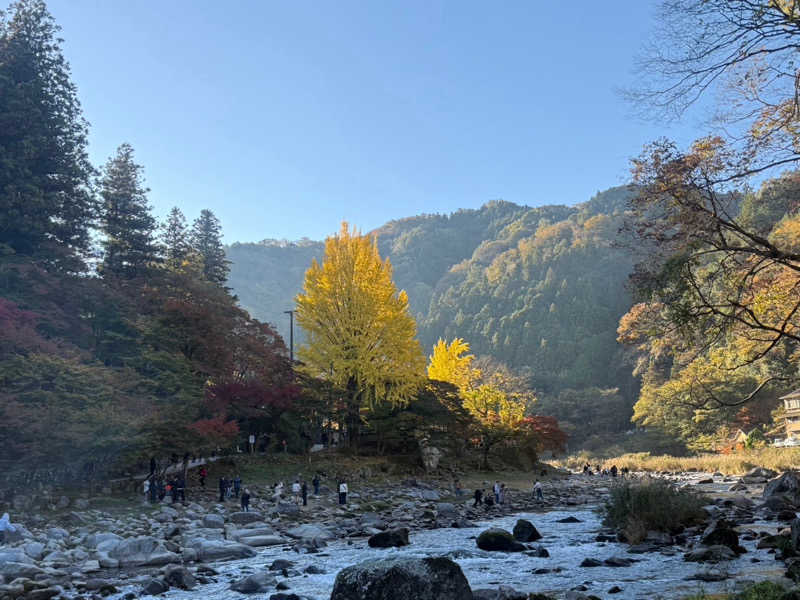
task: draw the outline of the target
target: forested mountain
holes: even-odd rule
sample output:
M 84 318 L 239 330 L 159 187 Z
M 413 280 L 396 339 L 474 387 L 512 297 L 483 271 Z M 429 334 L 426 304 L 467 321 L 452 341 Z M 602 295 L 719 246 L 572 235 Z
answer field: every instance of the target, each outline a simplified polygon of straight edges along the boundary
M 467 339 L 476 355 L 489 355 L 528 376 L 540 399 L 540 413 L 556 415 L 572 434 L 571 447 L 581 443 L 594 432 L 568 399 L 580 394 L 603 419 L 600 433 L 618 432 L 630 427 L 631 408 L 638 389 L 615 338 L 618 320 L 632 305 L 625 285 L 633 263 L 631 253 L 615 245 L 625 205 L 632 193 L 630 187 L 617 187 L 597 194 L 592 200 L 575 206 L 527 207 L 495 200 L 476 210 L 461 210 L 449 215 L 422 215 L 390 222 L 375 231 L 381 255 L 390 258 L 398 287 L 406 289 L 424 349 L 429 352 L 439 337 Z M 256 317 L 274 323 L 287 339 L 288 317 L 282 312 L 294 306 L 294 296 L 300 291 L 303 274 L 313 259 L 322 257 L 323 243 L 304 240 L 297 242 L 266 240 L 257 244 L 234 244 L 226 249 L 231 265 L 230 282 L 242 305 Z

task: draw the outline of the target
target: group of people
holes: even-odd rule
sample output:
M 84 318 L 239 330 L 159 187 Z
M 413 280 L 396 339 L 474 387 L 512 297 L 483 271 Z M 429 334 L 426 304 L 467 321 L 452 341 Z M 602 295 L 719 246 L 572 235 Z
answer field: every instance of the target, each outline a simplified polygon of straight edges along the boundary
M 164 502 L 168 495 L 171 503 L 182 502 L 186 501 L 185 493 L 186 485 L 183 476 L 178 476 L 168 479 L 159 476 L 154 473 L 144 480 L 143 485 L 143 494 L 145 503 L 149 503 Z
M 309 488 L 306 479 L 302 477 L 297 477 L 291 485 L 292 498 L 295 503 L 304 506 L 308 506 L 308 498 Z M 272 496 L 276 504 L 280 501 L 283 496 L 285 486 L 283 482 L 282 481 L 274 483 Z M 314 495 L 318 496 L 320 492 L 321 477 L 318 472 L 311 480 Z
M 232 479 L 221 476 L 219 480 L 219 502 L 223 502 L 235 496 L 238 499 L 240 495 L 242 482 L 241 478 L 238 474 Z
M 583 475 L 592 475 L 597 474 L 603 476 L 617 477 L 619 475 L 623 477 L 628 476 L 629 470 L 626 466 L 619 470 L 616 465 L 612 465 L 609 469 L 604 469 L 598 464 L 593 472 L 590 463 L 586 463 L 583 467 Z
M 501 483 L 496 480 L 492 488 L 492 494 L 487 493 L 482 489 L 476 489 L 474 493 L 474 500 L 473 507 L 484 505 L 487 509 L 496 505 L 503 505 L 507 504 L 509 500 L 508 493 L 505 483 Z

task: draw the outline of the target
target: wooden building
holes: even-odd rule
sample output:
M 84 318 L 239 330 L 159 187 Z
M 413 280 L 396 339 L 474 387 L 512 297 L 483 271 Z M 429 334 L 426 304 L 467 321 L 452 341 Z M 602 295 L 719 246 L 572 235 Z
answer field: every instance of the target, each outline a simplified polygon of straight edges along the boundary
M 785 424 L 786 440 L 800 440 L 800 388 L 779 398 L 784 402 L 784 418 Z

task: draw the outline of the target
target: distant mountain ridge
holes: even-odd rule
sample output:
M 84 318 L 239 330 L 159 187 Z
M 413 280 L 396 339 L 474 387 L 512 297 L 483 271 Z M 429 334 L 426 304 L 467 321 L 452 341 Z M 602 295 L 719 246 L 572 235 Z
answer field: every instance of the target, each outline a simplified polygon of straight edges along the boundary
M 553 397 L 566 389 L 619 388 L 628 408 L 633 404 L 636 387 L 616 341 L 617 322 L 632 304 L 625 285 L 633 263 L 631 254 L 615 243 L 632 187 L 622 186 L 600 192 L 588 201 L 574 206 L 552 205 L 532 207 L 494 200 L 477 209 L 463 209 L 448 215 L 420 215 L 392 221 L 375 230 L 381 256 L 391 259 L 396 284 L 408 292 L 411 309 L 418 322 L 420 340 L 427 353 L 439 337 L 467 339 L 476 355 L 489 355 L 528 375 L 539 392 Z M 288 316 L 283 312 L 293 308 L 295 295 L 301 290 L 304 273 L 313 259 L 322 259 L 325 243 L 305 239 L 294 242 L 274 240 L 228 246 L 227 255 L 232 262 L 229 282 L 244 308 L 258 319 L 269 321 L 288 339 Z M 629 428 L 629 414 L 622 414 L 616 427 Z

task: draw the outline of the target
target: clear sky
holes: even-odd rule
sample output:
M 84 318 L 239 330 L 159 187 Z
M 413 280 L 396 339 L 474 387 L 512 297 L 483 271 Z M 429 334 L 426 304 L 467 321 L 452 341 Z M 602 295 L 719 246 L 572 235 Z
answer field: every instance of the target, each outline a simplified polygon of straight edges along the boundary
M 63 29 L 64 47 L 91 130 L 91 157 L 96 164 L 103 163 L 121 141 L 131 143 L 145 169 L 152 204 L 160 217 L 177 204 L 191 221 L 202 208 L 211 208 L 221 220 L 227 242 L 308 236 L 317 240 L 337 230 L 343 218 L 367 231 L 393 218 L 477 207 L 494 198 L 530 205 L 583 202 L 597 191 L 627 181 L 629 159 L 654 137 L 685 134 L 637 121 L 613 90 L 630 82 L 634 56 L 652 31 L 653 3 L 640 0 L 568 3 L 527 0 L 518 2 L 352 1 L 60 0 L 49 0 L 49 8 Z

